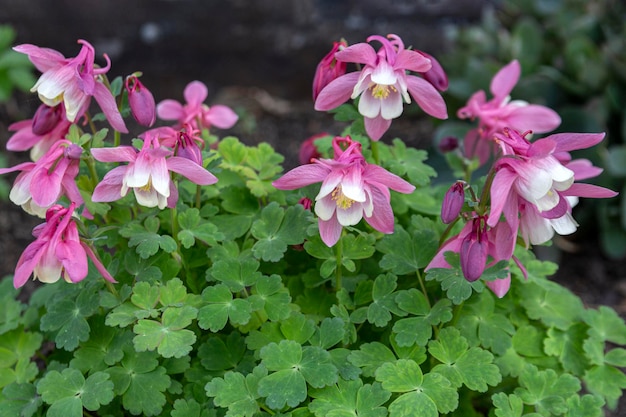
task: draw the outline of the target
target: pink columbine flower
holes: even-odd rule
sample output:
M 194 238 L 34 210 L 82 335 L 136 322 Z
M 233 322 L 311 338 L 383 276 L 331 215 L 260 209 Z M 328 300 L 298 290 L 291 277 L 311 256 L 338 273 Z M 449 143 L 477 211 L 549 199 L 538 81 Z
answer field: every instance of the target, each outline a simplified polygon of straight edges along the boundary
M 82 205 L 83 200 L 76 184 L 75 179 L 79 171 L 80 156 L 82 149 L 78 146 L 65 139 L 60 139 L 53 144 L 46 154 L 35 162 L 26 162 L 10 168 L 0 169 L 0 174 L 17 171 L 22 171 L 17 177 L 11 190 L 9 196 L 12 202 L 23 207 L 26 212 L 43 218 L 47 209 L 57 202 L 62 196 L 66 196 L 72 201 Z
M 25 151 L 30 149 L 30 156 L 33 161 L 36 161 L 46 154 L 53 144 L 65 137 L 69 130 L 71 124 L 65 116 L 63 103 L 53 107 L 42 104 L 32 119 L 24 120 L 14 123 L 9 126 L 9 130 L 15 132 L 8 141 L 6 146 L 7 150 L 16 152 Z
M 618 195 L 614 191 L 594 185 L 574 182 L 575 180 L 591 178 L 601 172 L 600 168 L 595 167 L 587 160 L 571 160 L 569 151 L 591 147 L 600 142 L 604 137 L 604 133 L 563 133 L 555 134 L 531 143 L 525 137 L 514 130 L 505 129 L 503 134 L 495 134 L 503 155 L 495 164 L 496 173 L 491 188 L 491 212 L 487 223 L 493 226 L 498 222 L 502 213 L 513 229 L 520 222 L 523 236 L 527 243 L 536 244 L 544 243 L 552 237 L 553 229 L 562 234 L 569 234 L 576 230 L 576 224 L 571 216 L 572 204 L 577 201 L 577 197 L 600 198 L 608 198 Z
M 110 70 L 111 63 L 108 56 L 104 54 L 107 65 L 103 68 L 94 68 L 95 52 L 93 46 L 84 39 L 77 42 L 83 46 L 75 58 L 66 58 L 58 51 L 29 44 L 17 45 L 13 49 L 18 52 L 27 54 L 30 60 L 42 74 L 30 91 L 36 91 L 43 102 L 50 106 L 55 106 L 61 102 L 65 105 L 67 119 L 71 122 L 82 116 L 89 106 L 91 97 L 95 98 L 112 127 L 116 130 L 124 133 L 128 132 L 111 92 L 101 80 L 101 76 Z
M 300 145 L 299 154 L 299 161 L 301 165 L 311 163 L 313 159 L 319 158 L 321 155 L 316 147 L 314 142 L 318 139 L 325 137 L 330 136 L 327 132 L 323 132 L 312 136 L 307 139 Z
M 88 256 L 103 277 L 110 282 L 115 283 L 115 280 L 106 269 L 88 244 L 80 239 L 76 223 L 72 217 L 76 206 L 74 201 L 68 208 L 58 205 L 51 206 L 46 213 L 46 222 L 36 227 L 33 231 L 36 240 L 28 245 L 18 260 L 14 276 L 14 287 L 18 288 L 24 285 L 28 279 L 32 275 L 41 282 L 50 283 L 57 282 L 62 276 L 67 282 L 75 283 L 84 279 L 88 272 Z
M 520 78 L 521 68 L 517 59 L 500 69 L 493 78 L 490 85 L 490 90 L 493 96 L 492 100 L 487 100 L 485 92 L 481 90 L 472 95 L 465 106 L 458 110 L 457 116 L 462 119 L 478 119 L 479 124 L 477 129 L 472 129 L 467 135 L 464 142 L 465 152 L 468 157 L 478 156 L 482 164 L 487 160 L 491 152 L 494 133 L 501 132 L 506 127 L 519 131 L 530 130 L 536 133 L 547 133 L 560 125 L 561 120 L 557 113 L 548 107 L 532 104 L 519 100 L 511 100 L 510 94 Z
M 514 259 L 525 275 L 526 271 L 513 255 L 516 242 L 516 232 L 505 222 L 498 222 L 493 228 L 487 225 L 485 216 L 479 216 L 472 213 L 472 218 L 467 222 L 459 234 L 447 240 L 441 247 L 438 252 L 425 269 L 427 271 L 433 268 L 447 268 L 451 267 L 445 259 L 444 254 L 451 251 L 459 254 L 461 267 L 464 277 L 471 282 L 480 278 L 485 269 L 502 260 Z M 487 286 L 500 298 L 506 294 L 510 287 L 510 273 L 507 277 L 486 282 Z M 489 256 L 493 260 L 487 263 Z
M 399 117 L 403 111 L 403 102 L 410 103 L 412 97 L 424 111 L 432 116 L 442 119 L 448 118 L 445 102 L 435 87 L 428 81 L 416 75 L 409 75 L 408 71 L 426 74 L 432 67 L 432 62 L 420 52 L 405 49 L 402 40 L 396 35 L 391 34 L 386 38 L 376 35 L 367 38 L 367 42 L 377 41 L 383 45 L 377 52 L 369 43 L 360 43 L 349 46 L 335 53 L 335 59 L 340 62 L 363 64 L 361 72 L 353 72 L 340 76 L 328 84 L 320 93 L 315 102 L 315 110 L 327 111 L 335 108 L 350 99 L 360 98 L 358 108 L 360 114 L 364 116 L 366 130 L 371 139 L 377 141 L 389 129 L 392 119 Z
M 186 124 L 179 130 L 166 126 L 159 127 L 152 130 L 159 137 L 159 141 L 162 146 L 168 147 L 174 151 L 174 155 L 188 159 L 201 166 L 203 165 L 202 149 L 205 144 L 204 140 L 200 137 L 200 132 L 189 124 Z
M 272 183 L 276 188 L 286 190 L 296 189 L 318 182 L 323 182 L 315 201 L 315 212 L 317 216 L 321 238 L 327 246 L 332 246 L 339 240 L 343 226 L 356 225 L 364 217 L 370 226 L 383 233 L 392 233 L 394 228 L 394 218 L 390 203 L 389 188 L 402 193 L 412 193 L 415 187 L 399 177 L 378 166 L 366 162 L 361 152 L 361 144 L 348 137 L 335 137 L 333 141 L 334 159 L 314 159 L 313 163 L 299 166 Z
M 334 42 L 332 49 L 328 53 L 320 62 L 317 66 L 314 77 L 312 90 L 313 92 L 313 100 L 315 101 L 323 88 L 327 86 L 331 82 L 340 76 L 345 74 L 347 69 L 347 65 L 345 62 L 339 61 L 335 58 L 335 53 L 347 47 L 347 42 L 343 40 L 339 42 Z
M 177 122 L 174 127 L 178 129 L 182 128 L 186 124 L 190 124 L 195 128 L 199 130 L 208 129 L 213 126 L 224 129 L 232 127 L 239 118 L 234 111 L 228 107 L 223 105 L 214 105 L 210 107 L 202 102 L 207 98 L 208 92 L 206 85 L 199 81 L 193 81 L 187 85 L 184 91 L 184 97 L 186 101 L 184 105 L 175 100 L 167 99 L 160 102 L 157 106 L 157 114 L 160 119 L 165 120 L 173 120 Z
M 131 112 L 135 120 L 142 126 L 150 127 L 156 122 L 156 107 L 155 100 L 152 94 L 141 82 L 138 77 L 137 72 L 127 77 L 125 81 L 125 87 L 128 93 L 128 101 Z
M 92 200 L 96 202 L 108 202 L 115 201 L 125 196 L 130 188 L 132 189 L 139 204 L 148 207 L 170 208 L 175 207 L 178 197 L 178 192 L 173 182 L 170 178 L 170 171 L 177 173 L 200 185 L 208 185 L 216 182 L 217 178 L 201 166 L 186 158 L 174 156 L 171 150 L 160 146 L 157 135 L 150 131 L 145 133 L 143 146 L 140 152 L 130 146 L 122 146 L 114 148 L 99 148 L 90 150 L 95 159 L 102 162 L 125 162 L 129 164 L 119 166 L 108 172 L 94 190 Z

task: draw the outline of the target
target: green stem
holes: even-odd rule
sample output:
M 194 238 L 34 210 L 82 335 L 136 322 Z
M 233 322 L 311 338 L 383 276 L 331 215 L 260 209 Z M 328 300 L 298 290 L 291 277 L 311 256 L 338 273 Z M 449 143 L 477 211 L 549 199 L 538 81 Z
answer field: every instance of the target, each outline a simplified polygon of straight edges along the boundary
M 429 310 L 431 307 L 431 305 L 427 290 L 426 289 L 424 281 L 422 276 L 419 270 L 416 270 L 416 275 L 422 291 L 425 297 L 428 304 Z
M 196 188 L 195 203 L 195 207 L 198 209 L 200 209 L 202 205 L 202 190 L 200 185 L 197 185 Z
M 372 156 L 376 165 L 380 165 L 379 147 L 379 143 L 376 141 L 371 141 L 370 144 L 371 149 L 372 153 Z
M 114 131 L 114 147 L 116 147 L 120 146 L 121 140 L 121 134 L 119 131 L 115 130 Z
M 335 289 L 338 293 L 342 286 L 342 270 L 343 248 L 343 244 L 342 240 L 343 234 L 343 229 L 342 231 L 342 235 L 338 241 L 335 246 L 336 263 L 335 284 Z
M 107 280 L 103 280 L 105 281 L 105 284 L 110 293 L 112 293 L 114 296 L 119 297 L 119 295 L 113 284 Z
M 89 112 L 86 112 L 85 115 L 92 133 L 93 134 L 97 133 L 97 130 L 95 124 L 94 124 Z
M 99 182 L 99 178 L 97 173 L 96 168 L 93 157 L 89 156 L 85 158 L 84 159 L 86 163 L 90 174 L 93 189 L 94 188 L 95 188 Z

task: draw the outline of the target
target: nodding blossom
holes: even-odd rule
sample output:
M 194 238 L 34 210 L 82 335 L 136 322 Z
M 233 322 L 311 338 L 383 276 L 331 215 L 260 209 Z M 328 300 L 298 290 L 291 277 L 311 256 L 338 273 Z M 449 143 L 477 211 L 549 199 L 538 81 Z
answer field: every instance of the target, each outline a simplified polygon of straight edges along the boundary
M 75 182 L 75 178 L 78 174 L 82 148 L 64 139 L 58 139 L 42 157 L 35 162 L 25 162 L 10 168 L 0 169 L 0 174 L 17 171 L 21 171 L 14 183 L 9 195 L 10 200 L 17 205 L 21 206 L 26 212 L 43 218 L 47 209 L 59 201 L 61 197 L 66 196 L 79 205 L 83 203 L 83 199 Z
M 237 121 L 238 117 L 232 109 L 224 105 L 217 105 L 209 106 L 204 103 L 208 95 L 208 90 L 205 84 L 199 81 L 193 81 L 185 87 L 183 95 L 187 103 L 183 104 L 173 99 L 167 99 L 158 103 L 157 108 L 157 114 L 160 119 L 177 121 L 174 128 L 178 129 L 182 128 L 184 124 L 189 124 L 198 130 L 209 129 L 213 126 L 224 129 L 232 127 Z
M 405 49 L 402 40 L 396 35 L 391 34 L 386 37 L 375 35 L 367 38 L 367 42 L 351 45 L 335 53 L 334 57 L 338 62 L 360 64 L 363 68 L 358 72 L 353 72 L 340 76 L 329 83 L 321 90 L 315 102 L 315 109 L 321 111 L 334 109 L 349 99 L 359 99 L 358 110 L 364 117 L 366 131 L 371 139 L 377 141 L 389 129 L 392 119 L 399 117 L 403 111 L 403 102 L 410 103 L 412 97 L 424 111 L 430 115 L 442 119 L 448 118 L 445 103 L 439 92 L 431 83 L 420 76 L 409 74 L 409 70 L 421 74 L 428 73 L 433 67 L 431 60 L 418 51 Z M 383 45 L 377 52 L 369 43 L 375 41 Z M 440 76 L 437 70 L 435 75 Z
M 376 165 L 368 164 L 361 153 L 361 144 L 348 137 L 335 137 L 333 141 L 334 159 L 313 159 L 312 163 L 300 166 L 288 172 L 272 184 L 277 188 L 284 190 L 296 189 L 318 182 L 323 182 L 316 198 L 314 210 L 317 216 L 321 238 L 328 247 L 332 246 L 339 240 L 343 226 L 356 225 L 363 218 L 375 229 L 383 233 L 392 233 L 394 228 L 394 217 L 390 202 L 389 188 L 402 193 L 412 193 L 415 187 L 401 178 Z
M 14 277 L 14 287 L 18 288 L 24 285 L 30 276 L 34 274 L 34 279 L 47 283 L 57 282 L 61 277 L 68 282 L 75 283 L 84 279 L 88 272 L 88 257 L 92 260 L 93 264 L 104 278 L 109 281 L 115 283 L 114 279 L 102 264 L 90 246 L 80 238 L 73 214 L 77 203 L 73 202 L 67 208 L 60 205 L 53 205 L 46 211 L 46 222 L 36 227 L 33 231 L 36 240 L 27 246 L 17 262 Z
M 464 145 L 465 154 L 469 157 L 478 157 L 481 163 L 485 163 L 491 154 L 495 133 L 501 133 L 505 127 L 511 129 L 521 131 L 530 130 L 536 133 L 547 133 L 560 125 L 561 120 L 558 114 L 550 108 L 540 105 L 533 104 L 520 100 L 511 100 L 510 94 L 520 78 L 521 68 L 518 60 L 513 60 L 497 72 L 490 83 L 490 91 L 493 95 L 492 99 L 487 100 L 485 92 L 481 90 L 472 95 L 465 106 L 458 110 L 457 116 L 462 119 L 478 119 L 478 127 L 469 131 L 465 138 Z
M 82 45 L 79 54 L 73 58 L 66 58 L 58 51 L 29 44 L 17 45 L 13 49 L 18 52 L 27 54 L 30 60 L 42 74 L 30 91 L 37 92 L 42 102 L 50 106 L 55 106 L 63 101 L 67 119 L 72 123 L 82 116 L 88 108 L 92 97 L 96 100 L 111 126 L 119 132 L 127 133 L 128 131 L 111 92 L 102 81 L 102 75 L 106 74 L 112 65 L 106 53 L 104 57 L 107 63 L 104 68 L 95 68 L 95 52 L 93 46 L 83 39 L 77 42 Z
M 129 164 L 119 166 L 109 171 L 93 191 L 92 200 L 96 202 L 108 202 L 115 201 L 125 196 L 131 188 L 139 204 L 148 207 L 170 208 L 175 207 L 178 197 L 178 192 L 170 176 L 170 171 L 180 174 L 195 183 L 201 185 L 208 185 L 217 182 L 217 178 L 204 168 L 191 160 L 180 156 L 173 156 L 173 151 L 160 145 L 158 135 L 153 131 L 145 132 L 143 146 L 139 151 L 130 146 L 123 146 L 112 148 L 95 148 L 91 149 L 92 154 L 96 160 L 103 162 L 125 162 Z
M 313 100 L 315 101 L 322 89 L 332 81 L 340 76 L 345 74 L 347 69 L 347 63 L 339 61 L 335 58 L 335 53 L 347 47 L 347 43 L 343 40 L 339 42 L 334 42 L 332 49 L 327 54 L 320 62 L 317 66 L 314 77 L 312 90 L 313 92 Z
M 125 87 L 128 93 L 128 101 L 131 112 L 135 120 L 142 126 L 150 127 L 156 122 L 156 106 L 154 98 L 151 92 L 140 81 L 136 73 L 127 77 L 125 81 Z

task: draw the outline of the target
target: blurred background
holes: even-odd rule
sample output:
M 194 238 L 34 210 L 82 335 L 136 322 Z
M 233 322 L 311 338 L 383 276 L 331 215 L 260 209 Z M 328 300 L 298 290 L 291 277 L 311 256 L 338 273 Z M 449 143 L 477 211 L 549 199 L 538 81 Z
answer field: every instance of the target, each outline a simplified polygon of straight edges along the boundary
M 407 44 L 436 56 L 449 74 L 451 88 L 444 94 L 451 118 L 443 123 L 424 116 L 415 105 L 405 107 L 405 115 L 395 121 L 383 141 L 398 136 L 410 145 L 430 150 L 435 167 L 443 160 L 434 145 L 445 136 L 462 137 L 471 124 L 455 119 L 456 110 L 477 90 L 488 90 L 490 77 L 515 57 L 522 64 L 522 79 L 511 95 L 515 98 L 553 107 L 564 120 L 558 131 L 607 132 L 605 143 L 577 156 L 589 158 L 606 172 L 592 182 L 620 191 L 621 196 L 607 201 L 583 201 L 573 214 L 582 226 L 575 235 L 557 239 L 551 248 L 542 248 L 540 254 L 561 264 L 556 279 L 567 284 L 590 305 L 607 304 L 626 315 L 626 7 L 623 0 L 278 0 L 267 1 L 226 0 L 82 0 L 0 0 L 0 117 L 0 146 L 3 151 L 9 137 L 8 126 L 15 121 L 31 118 L 40 101 L 28 91 L 39 75 L 22 56 L 10 52 L 10 45 L 30 43 L 55 49 L 67 56 L 75 56 L 80 49 L 76 39 L 86 39 L 96 47 L 97 62 L 103 63 L 102 54 L 107 53 L 113 62 L 109 77 L 143 71 L 142 82 L 152 91 L 157 101 L 169 98 L 181 100 L 184 86 L 194 79 L 204 82 L 209 88 L 208 104 L 225 104 L 236 110 L 241 120 L 229 131 L 216 131 L 218 135 L 234 134 L 249 145 L 262 141 L 268 142 L 286 156 L 285 168 L 295 167 L 300 142 L 322 131 L 338 134 L 344 126 L 327 114 L 314 112 L 310 87 L 317 63 L 341 37 L 354 44 L 373 34 L 398 33 Z M 31 228 L 41 221 L 28 216 L 6 199 L 14 176 L 0 177 L 0 276 L 11 273 L 23 248 L 32 241 Z M 10 167 L 29 156 L 2 153 L 0 163 Z

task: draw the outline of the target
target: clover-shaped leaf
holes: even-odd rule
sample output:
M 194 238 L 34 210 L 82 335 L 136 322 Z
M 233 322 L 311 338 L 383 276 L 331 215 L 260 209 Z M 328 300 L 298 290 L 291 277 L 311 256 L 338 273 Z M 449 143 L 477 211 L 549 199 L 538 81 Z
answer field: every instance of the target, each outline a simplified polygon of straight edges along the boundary
M 132 222 L 123 226 L 119 230 L 119 234 L 124 237 L 129 239 L 128 245 L 134 248 L 141 258 L 146 259 L 158 252 L 159 248 L 169 253 L 174 252 L 177 248 L 176 242 L 171 236 L 158 234 L 159 224 L 158 219 L 153 217 L 146 219 L 143 226 L 136 222 Z
M 197 240 L 212 246 L 217 244 L 217 242 L 225 239 L 224 234 L 219 231 L 217 226 L 207 220 L 200 217 L 200 211 L 196 208 L 190 208 L 178 214 L 178 222 L 180 229 L 176 237 L 185 248 L 189 248 L 193 246 Z
M 258 390 L 260 380 L 267 375 L 267 371 L 262 367 L 256 367 L 253 372 L 245 376 L 240 373 L 229 371 L 221 378 L 215 378 L 206 384 L 205 388 L 207 396 L 214 398 L 214 402 L 216 406 L 228 408 L 226 415 L 228 417 L 252 417 L 261 410 L 256 400 L 260 397 Z
M 420 186 L 428 185 L 431 177 L 436 177 L 437 173 L 432 167 L 424 163 L 428 156 L 426 151 L 413 148 L 407 148 L 403 141 L 397 138 L 392 141 L 393 146 L 389 147 L 390 157 L 385 158 L 384 162 L 391 172 L 397 175 L 402 176 L 407 175 L 411 183 Z
M 377 243 L 376 248 L 384 254 L 380 262 L 380 267 L 385 270 L 388 270 L 397 275 L 402 275 L 414 273 L 420 269 L 425 267 L 435 254 L 438 245 L 436 236 L 434 231 L 427 229 L 415 231 L 411 234 L 400 226 L 396 226 L 393 234 L 386 235 Z
M 227 286 L 223 284 L 218 284 L 212 287 L 207 287 L 202 294 L 202 298 L 205 303 L 198 311 L 198 325 L 203 329 L 209 329 L 214 332 L 223 329 L 230 318 L 231 323 L 244 325 L 250 320 L 252 309 L 249 300 L 237 298 L 233 299 L 233 295 Z
M 391 273 L 379 275 L 375 280 L 372 290 L 372 296 L 373 302 L 367 307 L 367 318 L 369 322 L 379 327 L 385 326 L 392 319 L 391 312 L 401 317 L 407 314 L 399 308 L 396 303 L 394 291 L 397 285 L 397 277 Z
M 435 280 L 441 283 L 442 290 L 446 291 L 447 296 L 453 303 L 457 305 L 466 300 L 471 296 L 474 291 L 481 292 L 484 288 L 484 284 L 479 280 L 470 283 L 464 277 L 460 267 L 459 254 L 452 252 L 446 252 L 444 256 L 447 262 L 452 267 L 448 268 L 432 268 L 427 271 L 425 279 L 428 281 Z
M 53 370 L 47 373 L 37 386 L 37 391 L 45 402 L 50 405 L 47 415 L 53 417 L 82 417 L 84 408 L 90 411 L 96 411 L 103 405 L 108 404 L 114 398 L 113 384 L 109 379 L 109 374 L 102 372 L 96 372 L 92 374 L 85 380 L 81 372 L 75 369 L 68 368 L 60 372 Z
M 360 379 L 352 381 L 347 381 L 340 379 L 336 385 L 329 386 L 322 389 L 310 389 L 310 396 L 314 398 L 309 406 L 309 410 L 313 412 L 317 417 L 346 417 L 350 416 L 369 417 L 383 417 L 387 415 L 387 411 L 385 407 L 380 407 L 390 398 L 391 393 L 383 389 L 379 383 L 369 384 L 364 385 Z
M 8 416 L 31 417 L 38 411 L 42 403 L 41 397 L 36 394 L 36 389 L 34 385 L 29 383 L 24 383 L 20 384 L 16 383 L 11 383 L 2 389 L 2 394 L 3 400 L 0 400 L 0 407 Z
M 605 306 L 601 306 L 597 309 L 590 309 L 585 311 L 583 315 L 583 320 L 590 326 L 589 331 L 589 335 L 594 338 L 622 345 L 626 345 L 626 323 L 612 308 Z
M 273 275 L 269 276 L 263 276 L 259 278 L 252 290 L 252 294 L 249 298 L 251 304 L 256 311 L 262 309 L 271 321 L 277 321 L 286 319 L 290 315 L 291 311 L 290 302 L 291 304 L 291 297 L 288 290 L 285 288 L 279 275 Z
M 248 257 L 242 256 L 240 257 L 227 257 L 215 261 L 212 267 L 206 272 L 214 279 L 220 281 L 227 286 L 231 291 L 236 292 L 241 291 L 245 288 L 254 285 L 262 275 L 258 270 L 259 266 L 259 262 L 255 259 Z
M 372 342 L 361 345 L 358 350 L 352 351 L 348 359 L 352 364 L 362 369 L 364 377 L 369 377 L 374 376 L 375 371 L 383 364 L 389 362 L 394 362 L 396 358 L 393 352 L 385 345 L 379 342 Z
M 452 317 L 451 304 L 449 300 L 445 299 L 439 300 L 431 309 L 425 296 L 414 288 L 409 290 L 400 292 L 396 296 L 396 301 L 401 309 L 414 317 L 402 318 L 396 322 L 393 327 L 393 331 L 396 335 L 396 341 L 399 346 L 405 347 L 417 344 L 421 346 L 425 346 L 432 335 L 432 326 L 449 321 Z
M 138 352 L 157 349 L 158 353 L 162 356 L 166 358 L 174 357 L 179 358 L 186 355 L 191 351 L 193 343 L 197 340 L 194 332 L 184 328 L 191 324 L 192 320 L 196 318 L 199 311 L 195 308 L 187 305 L 182 307 L 168 307 L 164 312 L 160 323 L 154 320 L 141 319 L 134 327 L 133 330 L 136 335 L 133 340 L 133 344 Z
M 581 388 L 580 381 L 575 377 L 569 374 L 565 373 L 559 375 L 553 369 L 539 370 L 536 366 L 528 364 L 519 377 L 520 387 L 516 388 L 514 392 L 525 404 L 535 406 L 537 410 L 541 413 L 542 411 L 558 415 L 565 413 L 568 409 L 566 401 L 569 397 L 577 393 Z
M 271 262 L 276 262 L 280 260 L 287 249 L 288 245 L 294 245 L 303 243 L 306 237 L 306 231 L 310 223 L 311 214 L 300 205 L 291 206 L 285 210 L 279 206 L 277 202 L 272 202 L 261 211 L 260 218 L 253 223 L 251 230 L 252 235 L 258 240 L 252 248 L 252 252 L 256 258 Z
M 525 308 L 528 315 L 531 319 L 540 320 L 549 327 L 553 326 L 561 330 L 566 330 L 573 324 L 581 320 L 581 314 L 584 310 L 581 299 L 576 296 L 568 290 L 554 282 L 546 280 L 536 280 L 518 287 L 520 304 Z
M 243 338 L 239 332 L 233 332 L 225 338 L 218 335 L 209 337 L 204 344 L 201 345 L 198 350 L 198 356 L 201 360 L 201 364 L 209 371 L 226 370 L 236 368 L 243 358 L 246 350 L 246 346 Z
M 473 391 L 484 392 L 488 390 L 488 385 L 495 386 L 502 380 L 498 367 L 493 364 L 493 355 L 489 352 L 478 347 L 469 348 L 467 341 L 456 328 L 449 327 L 443 329 L 439 332 L 438 339 L 429 342 L 429 353 L 443 363 L 434 367 L 432 371 L 441 373 L 457 388 L 463 384 Z

